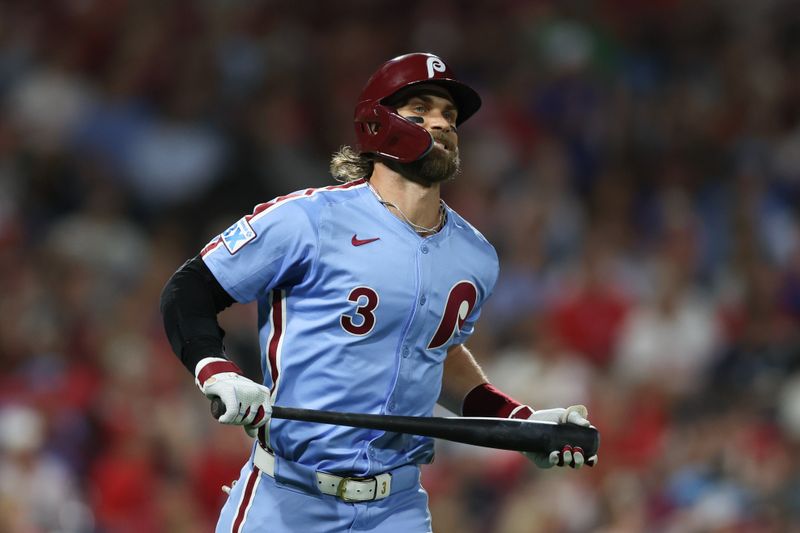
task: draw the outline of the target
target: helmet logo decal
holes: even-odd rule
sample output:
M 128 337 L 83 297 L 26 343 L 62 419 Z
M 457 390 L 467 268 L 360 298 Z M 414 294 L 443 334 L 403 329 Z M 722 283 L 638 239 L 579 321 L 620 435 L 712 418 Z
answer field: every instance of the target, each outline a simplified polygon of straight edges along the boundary
M 430 56 L 432 57 L 428 57 L 426 64 L 427 68 L 427 72 L 428 78 L 433 78 L 436 71 L 440 73 L 445 72 L 446 67 L 443 61 L 439 58 L 435 56 Z

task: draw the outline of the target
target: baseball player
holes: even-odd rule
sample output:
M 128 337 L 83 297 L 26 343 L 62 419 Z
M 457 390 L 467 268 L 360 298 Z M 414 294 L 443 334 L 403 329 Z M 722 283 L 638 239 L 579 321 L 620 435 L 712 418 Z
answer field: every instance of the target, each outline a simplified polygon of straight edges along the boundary
M 207 397 L 219 397 L 227 408 L 219 422 L 242 426 L 257 441 L 220 514 L 217 532 L 427 532 L 432 530 L 426 492 L 420 485 L 420 467 L 434 458 L 431 438 L 364 429 L 273 419 L 270 405 L 362 413 L 430 416 L 436 403 L 465 416 L 509 417 L 589 425 L 584 406 L 535 411 L 493 388 L 465 345 L 498 276 L 497 253 L 481 234 L 440 199 L 440 184 L 456 176 L 460 166 L 457 129 L 480 108 L 481 100 L 438 56 L 417 52 L 392 59 L 380 67 L 365 85 L 355 109 L 356 149 L 344 147 L 332 158 L 331 171 L 343 184 L 303 190 L 261 204 L 213 240 L 174 274 L 163 291 L 161 305 L 166 331 L 173 348 Z M 234 303 L 257 301 L 263 384 L 250 381 L 226 356 L 216 314 Z M 539 467 L 592 465 L 597 458 L 585 458 L 581 449 L 568 447 L 545 455 L 528 454 Z

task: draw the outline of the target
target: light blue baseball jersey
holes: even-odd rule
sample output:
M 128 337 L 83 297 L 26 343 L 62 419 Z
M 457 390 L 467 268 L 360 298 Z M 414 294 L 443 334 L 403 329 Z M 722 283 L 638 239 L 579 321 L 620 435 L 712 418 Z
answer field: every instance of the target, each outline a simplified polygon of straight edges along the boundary
M 423 238 L 381 204 L 364 179 L 342 185 L 301 191 L 262 204 L 205 246 L 201 256 L 222 287 L 240 303 L 258 301 L 258 322 L 264 384 L 272 389 L 274 405 L 359 413 L 430 416 L 440 393 L 443 365 L 448 347 L 464 342 L 471 335 L 482 305 L 493 289 L 499 272 L 496 251 L 478 231 L 447 206 L 447 224 L 435 235 Z M 434 447 L 430 438 L 339 426 L 272 419 L 269 431 L 270 444 L 278 456 L 328 472 L 368 477 L 406 464 L 430 463 Z

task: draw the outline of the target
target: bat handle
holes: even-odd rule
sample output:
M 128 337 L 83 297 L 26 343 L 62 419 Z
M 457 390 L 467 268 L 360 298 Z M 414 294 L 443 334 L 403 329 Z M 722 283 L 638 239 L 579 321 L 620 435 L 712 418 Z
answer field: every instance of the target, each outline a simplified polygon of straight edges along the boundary
M 218 419 L 226 413 L 226 407 L 224 403 L 218 396 L 214 396 L 211 401 L 210 408 L 212 416 L 216 419 Z
M 217 396 L 213 396 L 211 399 L 210 410 L 213 417 L 218 420 L 221 417 L 226 413 L 226 407 L 223 401 Z M 281 418 L 282 410 L 283 408 L 276 406 L 272 407 L 272 416 L 276 418 Z M 260 420 L 263 415 L 263 408 L 259 406 L 259 411 L 260 415 L 257 416 L 256 421 Z

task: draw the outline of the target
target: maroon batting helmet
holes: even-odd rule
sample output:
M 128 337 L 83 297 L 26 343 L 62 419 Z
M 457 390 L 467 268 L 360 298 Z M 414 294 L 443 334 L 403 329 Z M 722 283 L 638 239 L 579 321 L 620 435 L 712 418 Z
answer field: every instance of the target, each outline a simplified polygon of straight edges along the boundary
M 354 115 L 357 147 L 362 153 L 374 153 L 404 163 L 415 161 L 426 155 L 433 147 L 433 138 L 424 128 L 405 119 L 396 113 L 395 109 L 386 104 L 400 91 L 414 85 L 424 83 L 442 86 L 450 93 L 458 110 L 456 125 L 460 125 L 479 109 L 482 101 L 476 91 L 458 80 L 448 66 L 438 56 L 427 53 L 412 53 L 396 57 L 386 62 L 371 76 L 361 93 Z

